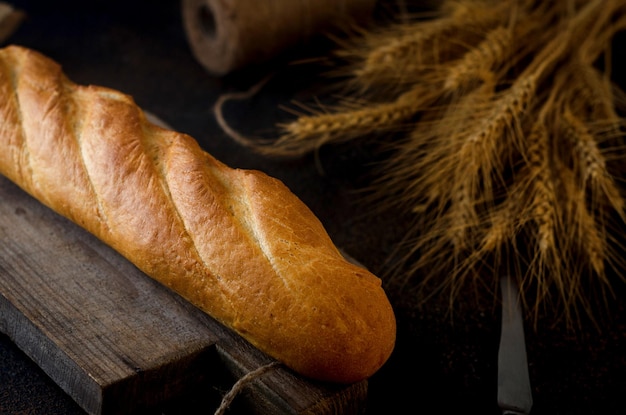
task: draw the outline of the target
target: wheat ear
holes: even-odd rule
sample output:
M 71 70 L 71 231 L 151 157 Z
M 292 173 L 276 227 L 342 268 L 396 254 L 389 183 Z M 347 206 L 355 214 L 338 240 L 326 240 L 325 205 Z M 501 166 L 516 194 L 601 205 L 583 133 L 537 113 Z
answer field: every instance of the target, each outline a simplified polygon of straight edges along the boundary
M 549 134 L 547 129 L 542 120 L 538 120 L 534 125 L 527 138 L 529 166 L 532 175 L 533 195 L 531 204 L 532 208 L 532 214 L 537 227 L 537 242 L 540 255 L 546 256 L 555 250 L 555 237 L 558 217 L 556 209 L 555 191 L 551 175 L 550 149 Z
M 369 49 L 361 65 L 356 67 L 353 74 L 355 83 L 365 89 L 381 85 L 386 86 L 393 85 L 398 86 L 420 81 L 426 72 L 452 58 L 465 49 L 462 45 L 474 39 L 479 40 L 481 35 L 499 22 L 509 11 L 509 5 L 505 2 L 487 6 L 476 3 L 468 3 L 458 2 L 456 8 L 451 12 L 437 19 L 398 25 L 395 35 L 389 36 L 389 32 L 381 35 L 387 41 Z
M 343 142 L 374 133 L 389 131 L 399 128 L 418 112 L 428 107 L 439 95 L 438 91 L 419 85 L 399 96 L 396 101 L 374 105 L 367 105 L 363 108 L 353 109 L 309 116 L 303 116 L 290 123 L 280 125 L 283 131 L 281 137 L 270 147 L 261 148 L 260 151 L 269 154 L 281 156 L 300 156 L 318 149 L 328 142 Z
M 626 217 L 624 213 L 624 201 L 620 193 L 620 191 L 613 178 L 607 169 L 605 159 L 598 147 L 596 139 L 591 133 L 585 123 L 573 113 L 568 106 L 562 116 L 563 127 L 565 135 L 572 145 L 575 151 L 575 156 L 577 168 L 581 175 L 582 187 L 590 187 L 591 197 L 594 203 L 598 203 L 602 197 L 606 198 L 612 207 L 620 216 L 623 221 L 626 221 Z
M 509 57 L 512 50 L 511 42 L 513 38 L 510 28 L 499 26 L 489 32 L 485 38 L 474 48 L 464 54 L 460 61 L 449 68 L 448 74 L 444 83 L 444 88 L 448 91 L 455 91 L 467 89 L 477 82 L 493 82 L 496 76 L 492 71 L 497 65 L 502 63 Z
M 559 169 L 563 186 L 567 209 L 565 211 L 569 223 L 573 225 L 571 231 L 573 234 L 571 240 L 577 242 L 581 245 L 580 249 L 585 253 L 590 264 L 596 275 L 604 282 L 608 284 L 606 279 L 604 262 L 606 257 L 605 253 L 607 249 L 606 244 L 606 239 L 603 225 L 599 226 L 592 212 L 587 206 L 587 196 L 583 188 L 579 186 L 575 171 L 565 166 L 561 165 Z

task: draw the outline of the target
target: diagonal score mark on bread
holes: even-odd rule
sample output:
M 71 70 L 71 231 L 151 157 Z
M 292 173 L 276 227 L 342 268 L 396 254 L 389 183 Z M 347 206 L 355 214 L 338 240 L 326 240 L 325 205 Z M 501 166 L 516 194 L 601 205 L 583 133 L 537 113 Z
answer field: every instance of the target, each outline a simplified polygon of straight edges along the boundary
M 130 260 L 136 266 L 239 334 L 263 351 L 305 376 L 327 381 L 353 382 L 368 378 L 382 366 L 392 352 L 395 341 L 395 316 L 378 278 L 343 258 L 319 221 L 308 208 L 279 181 L 257 171 L 232 169 L 202 150 L 192 137 L 152 125 L 130 97 L 108 88 L 75 85 L 64 76 L 58 64 L 36 52 L 14 46 L 0 50 L 0 92 L 8 98 L 0 108 L 0 172 L 50 208 L 82 226 Z

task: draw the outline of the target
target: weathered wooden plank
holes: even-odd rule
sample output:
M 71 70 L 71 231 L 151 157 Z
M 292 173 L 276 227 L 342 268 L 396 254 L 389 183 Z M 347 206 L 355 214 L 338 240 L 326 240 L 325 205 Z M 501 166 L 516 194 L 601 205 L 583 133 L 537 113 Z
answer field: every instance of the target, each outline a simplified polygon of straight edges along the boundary
M 91 413 L 132 411 L 138 407 L 154 404 L 181 392 L 188 382 L 195 382 L 204 374 L 195 369 L 198 362 L 206 359 L 217 339 L 209 327 L 190 316 L 164 287 L 147 278 L 132 265 L 88 234 L 38 203 L 3 178 L 0 182 L 0 272 L 1 316 L 0 327 L 54 380 L 84 408 Z
M 142 273 L 122 257 L 89 234 L 45 207 L 0 175 L 0 328 L 58 384 L 90 414 L 123 414 L 154 405 L 179 396 L 199 383 L 213 385 L 221 390 L 228 390 L 239 377 L 271 361 L 267 356 L 196 308 Z M 284 368 L 278 368 L 259 379 L 237 397 L 235 405 L 246 408 L 250 413 L 301 414 L 361 413 L 366 399 L 367 382 L 351 385 L 333 385 L 317 384 L 301 378 Z

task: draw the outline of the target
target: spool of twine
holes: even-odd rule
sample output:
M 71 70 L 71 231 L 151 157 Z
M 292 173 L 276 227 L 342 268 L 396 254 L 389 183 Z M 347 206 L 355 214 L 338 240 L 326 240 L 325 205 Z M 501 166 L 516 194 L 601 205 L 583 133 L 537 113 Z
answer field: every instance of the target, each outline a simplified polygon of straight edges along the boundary
M 21 11 L 16 9 L 8 3 L 0 1 L 0 45 L 6 40 L 14 33 L 25 18 L 25 14 Z
M 195 57 L 211 74 L 222 75 L 250 64 L 265 62 L 287 49 L 303 43 L 313 36 L 343 25 L 363 22 L 371 16 L 376 0 L 182 0 L 182 17 L 188 41 Z

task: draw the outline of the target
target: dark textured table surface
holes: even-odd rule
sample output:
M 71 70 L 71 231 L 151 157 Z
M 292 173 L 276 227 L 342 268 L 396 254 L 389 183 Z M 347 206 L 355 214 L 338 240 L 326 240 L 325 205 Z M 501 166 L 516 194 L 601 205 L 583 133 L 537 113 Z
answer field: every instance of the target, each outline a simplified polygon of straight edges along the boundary
M 270 160 L 237 145 L 220 130 L 212 114 L 212 106 L 221 93 L 245 90 L 270 73 L 276 74 L 262 92 L 248 101 L 228 104 L 226 113 L 229 122 L 244 133 L 274 135 L 276 123 L 289 119 L 290 115 L 278 107 L 293 100 L 305 101 L 313 97 L 324 83 L 316 75 L 317 69 L 309 65 L 286 65 L 289 60 L 324 53 L 325 45 L 321 42 L 261 67 L 250 68 L 223 78 L 212 77 L 194 60 L 183 32 L 179 3 L 175 1 L 152 2 L 141 0 L 123 2 L 118 0 L 84 2 L 61 0 L 56 2 L 12 1 L 29 16 L 9 41 L 38 50 L 60 63 L 69 77 L 77 83 L 104 85 L 132 95 L 140 106 L 160 117 L 175 129 L 190 134 L 208 151 L 227 164 L 236 167 L 259 169 L 282 180 L 319 216 L 337 245 L 376 272 L 400 235 L 403 224 L 396 215 L 372 216 L 354 194 L 367 180 L 366 162 L 371 161 L 366 150 L 348 146 L 321 151 L 318 156 L 289 161 Z M 443 309 L 435 305 L 419 312 L 398 307 L 398 341 L 396 350 L 388 363 L 370 382 L 371 413 L 431 413 L 425 408 L 435 408 L 435 413 L 499 413 L 496 403 L 496 363 L 499 329 L 498 313 L 466 312 L 451 324 L 446 320 Z M 626 315 L 623 303 L 610 305 L 611 318 L 604 323 L 602 331 L 586 330 L 583 335 L 545 327 L 527 335 L 531 379 L 535 402 L 533 414 L 624 414 L 626 387 Z M 81 410 L 4 335 L 0 333 L 0 414 L 81 414 Z M 199 396 L 198 413 L 208 413 Z M 170 406 L 155 413 L 177 413 Z

